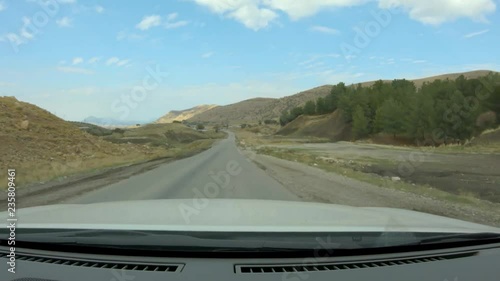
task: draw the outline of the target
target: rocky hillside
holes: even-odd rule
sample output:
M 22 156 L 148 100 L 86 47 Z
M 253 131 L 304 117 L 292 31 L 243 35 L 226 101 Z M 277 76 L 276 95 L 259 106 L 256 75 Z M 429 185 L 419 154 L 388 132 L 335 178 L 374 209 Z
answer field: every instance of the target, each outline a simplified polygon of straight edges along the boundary
M 155 123 L 171 123 L 175 121 L 182 121 L 190 119 L 199 114 L 201 114 L 207 111 L 217 107 L 217 105 L 200 105 L 189 109 L 176 111 L 171 111 L 165 115 L 159 118 Z
M 325 85 L 290 96 L 277 99 L 269 98 L 255 98 L 229 105 L 217 107 L 195 116 L 188 121 L 198 122 L 221 123 L 239 124 L 247 122 L 251 123 L 267 119 L 278 119 L 282 111 L 290 109 L 305 104 L 308 100 L 315 99 L 326 96 L 330 91 L 332 87 L 331 85 Z
M 324 97 L 330 93 L 332 85 L 326 85 L 301 92 L 297 94 L 277 99 L 267 98 L 259 98 L 251 99 L 229 105 L 217 107 L 195 116 L 189 119 L 189 121 L 197 122 L 220 123 L 240 124 L 245 122 L 254 123 L 267 119 L 273 119 L 277 120 L 284 110 L 289 110 L 295 107 L 304 105 L 307 101 L 311 100 L 315 101 L 318 97 Z M 454 80 L 463 74 L 465 78 L 476 78 L 487 75 L 490 71 L 484 70 L 480 70 L 462 73 L 452 73 L 412 80 L 418 88 L 425 82 L 431 82 L 437 79 L 445 80 L 446 79 Z M 375 81 L 359 83 L 366 88 L 373 85 Z
M 114 144 L 85 132 L 74 124 L 61 119 L 47 111 L 31 104 L 19 101 L 13 97 L 0 97 L 0 170 L 5 170 L 11 168 L 17 169 L 20 183 L 45 180 L 66 174 L 70 171 L 81 171 L 99 167 L 108 166 L 138 160 L 152 158 L 163 153 L 163 150 L 143 145 L 125 144 Z

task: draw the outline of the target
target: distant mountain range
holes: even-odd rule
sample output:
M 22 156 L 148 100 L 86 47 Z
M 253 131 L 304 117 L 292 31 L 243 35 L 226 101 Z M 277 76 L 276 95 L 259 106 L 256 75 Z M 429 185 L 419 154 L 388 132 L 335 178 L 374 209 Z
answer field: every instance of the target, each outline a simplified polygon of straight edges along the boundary
M 216 105 L 201 105 L 185 110 L 170 111 L 165 115 L 156 120 L 155 123 L 171 123 L 175 121 L 182 121 L 187 120 L 195 116 L 205 112 L 214 108 L 219 107 Z
M 111 118 L 104 118 L 92 116 L 90 116 L 82 120 L 82 122 L 101 126 L 105 127 L 114 126 L 130 126 L 138 124 L 145 124 L 150 123 L 154 120 L 145 120 L 139 121 L 135 120 L 122 120 Z

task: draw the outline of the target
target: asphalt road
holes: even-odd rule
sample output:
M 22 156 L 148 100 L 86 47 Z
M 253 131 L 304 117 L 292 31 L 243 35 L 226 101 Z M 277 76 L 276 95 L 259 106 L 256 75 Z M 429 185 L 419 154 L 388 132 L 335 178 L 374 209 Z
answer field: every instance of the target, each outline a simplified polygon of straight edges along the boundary
M 263 199 L 276 200 L 291 200 L 296 201 L 300 199 L 267 174 L 241 153 L 236 146 L 234 134 L 230 132 L 228 138 L 220 141 L 210 149 L 192 157 L 165 164 L 157 168 L 74 198 L 65 201 L 64 203 L 89 203 L 134 200 L 158 199 L 215 198 Z

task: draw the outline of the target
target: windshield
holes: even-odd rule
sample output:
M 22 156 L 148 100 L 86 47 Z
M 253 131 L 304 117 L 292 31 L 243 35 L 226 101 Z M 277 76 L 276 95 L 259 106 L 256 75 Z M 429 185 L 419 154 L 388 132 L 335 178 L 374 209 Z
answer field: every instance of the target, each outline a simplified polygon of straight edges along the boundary
M 1 231 L 1 246 L 36 247 L 66 246 L 167 251 L 258 252 L 323 249 L 350 250 L 404 247 L 476 241 L 497 242 L 500 223 L 500 65 L 497 3 L 493 0 L 465 1 L 405 1 L 399 0 L 345 1 L 225 0 L 147 1 L 0 0 L 0 217 L 8 227 Z

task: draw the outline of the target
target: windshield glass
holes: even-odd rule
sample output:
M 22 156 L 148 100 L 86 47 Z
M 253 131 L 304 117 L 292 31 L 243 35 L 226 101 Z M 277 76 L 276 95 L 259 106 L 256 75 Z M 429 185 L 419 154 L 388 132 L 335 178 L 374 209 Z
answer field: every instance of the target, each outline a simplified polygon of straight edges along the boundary
M 497 3 L 493 0 L 461 1 L 345 0 L 341 1 L 229 0 L 144 1 L 0 0 L 0 217 L 7 226 L 1 233 L 1 246 L 42 244 L 187 251 L 192 250 L 229 251 L 256 249 L 263 252 L 290 249 L 364 249 L 470 241 L 496 241 L 500 223 L 500 63 Z

